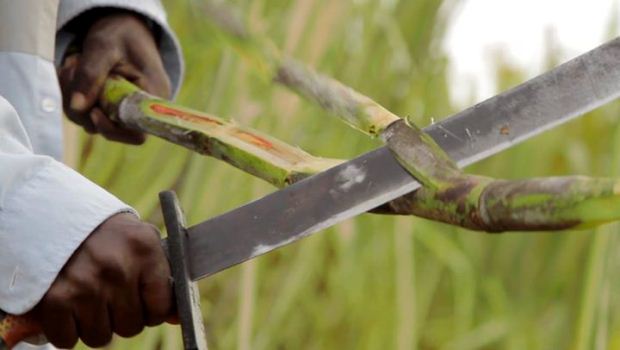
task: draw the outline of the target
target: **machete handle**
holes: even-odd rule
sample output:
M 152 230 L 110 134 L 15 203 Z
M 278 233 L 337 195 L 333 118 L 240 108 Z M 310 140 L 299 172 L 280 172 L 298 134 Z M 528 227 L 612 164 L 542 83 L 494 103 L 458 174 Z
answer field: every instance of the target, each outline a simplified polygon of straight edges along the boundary
M 0 350 L 9 350 L 19 343 L 30 338 L 39 336 L 41 333 L 41 328 L 30 316 L 17 316 L 6 314 L 0 311 Z

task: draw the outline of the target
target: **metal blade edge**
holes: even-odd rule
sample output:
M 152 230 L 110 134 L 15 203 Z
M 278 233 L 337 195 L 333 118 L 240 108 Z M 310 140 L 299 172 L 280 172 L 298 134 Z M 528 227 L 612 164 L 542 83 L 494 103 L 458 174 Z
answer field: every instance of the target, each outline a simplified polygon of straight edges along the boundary
M 397 162 L 387 148 L 383 147 L 251 203 L 187 229 L 189 242 L 188 255 L 192 278 L 199 279 L 298 240 L 310 234 L 367 211 L 416 189 L 419 185 Z M 620 96 L 620 39 L 616 39 L 523 84 L 429 127 L 424 130 L 462 167 L 494 154 L 594 109 Z

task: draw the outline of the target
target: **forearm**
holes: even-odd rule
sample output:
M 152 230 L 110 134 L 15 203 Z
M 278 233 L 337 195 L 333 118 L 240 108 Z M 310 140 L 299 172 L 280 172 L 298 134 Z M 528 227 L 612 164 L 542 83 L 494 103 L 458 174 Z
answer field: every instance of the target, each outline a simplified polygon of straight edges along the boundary
M 10 24 L 10 31 L 25 40 L 17 41 L 5 36 L 0 37 L 0 69 L 2 76 L 0 83 L 0 309 L 13 313 L 22 313 L 32 308 L 47 290 L 65 263 L 86 237 L 104 220 L 115 213 L 131 209 L 121 201 L 59 162 L 62 155 L 62 134 L 60 92 L 51 58 L 53 45 L 44 45 L 53 42 L 56 13 L 55 3 L 51 1 L 42 7 L 39 1 L 26 0 L 17 4 L 11 0 L 0 0 L 0 24 Z
M 82 241 L 106 218 L 121 211 L 130 210 L 128 206 L 67 167 L 47 156 L 33 154 L 25 131 L 15 110 L 4 98 L 0 98 L 0 209 L 0 304 L 0 309 L 13 313 L 22 313 L 33 307 L 47 290 L 62 267 Z

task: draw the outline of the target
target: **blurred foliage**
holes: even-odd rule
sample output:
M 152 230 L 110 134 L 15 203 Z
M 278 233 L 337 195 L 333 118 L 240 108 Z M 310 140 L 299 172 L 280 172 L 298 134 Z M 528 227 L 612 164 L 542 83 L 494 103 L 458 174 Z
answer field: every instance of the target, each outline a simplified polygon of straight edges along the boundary
M 620 347 L 619 283 L 613 276 L 619 271 L 617 226 L 611 225 L 597 231 L 492 235 L 471 232 L 418 219 L 364 215 L 288 247 L 222 273 L 201 282 L 204 311 L 211 349 L 600 349 Z M 451 114 L 457 109 L 450 104 L 446 56 L 441 47 L 447 22 L 460 2 L 435 0 L 236 0 L 254 29 L 264 31 L 290 54 L 352 86 L 422 126 Z M 378 146 L 378 141 L 371 141 L 288 92 L 261 81 L 235 55 L 199 12 L 200 0 L 166 0 L 171 22 L 182 42 L 187 62 L 187 76 L 178 99 L 183 104 L 248 124 L 316 154 L 347 159 Z M 176 146 L 151 138 L 144 147 L 137 148 L 109 143 L 97 137 L 81 136 L 79 170 L 135 207 L 151 222 L 162 225 L 156 193 L 167 188 L 177 190 L 191 224 L 216 215 L 273 191 L 271 187 L 224 164 L 188 152 Z M 620 105 L 616 103 L 474 166 L 468 171 L 500 177 L 513 178 L 564 174 L 619 175 L 620 130 L 618 120 Z M 116 339 L 111 349 L 182 349 L 178 328 L 164 325 L 130 340 Z M 527 78 L 498 55 L 498 86 L 504 89 Z M 549 64 L 557 63 L 551 50 Z

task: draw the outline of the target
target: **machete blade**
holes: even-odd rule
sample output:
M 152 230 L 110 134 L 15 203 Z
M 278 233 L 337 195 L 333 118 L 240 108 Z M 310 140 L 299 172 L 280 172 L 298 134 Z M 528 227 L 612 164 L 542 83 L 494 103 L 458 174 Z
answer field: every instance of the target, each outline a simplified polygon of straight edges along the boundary
M 246 205 L 187 229 L 188 239 L 187 257 L 192 279 L 199 279 L 296 241 L 315 232 L 372 209 L 418 188 L 418 183 L 398 163 L 385 146 Z M 620 39 L 616 39 L 519 86 L 479 104 L 425 129 L 446 152 L 463 167 L 494 154 L 620 97 Z

